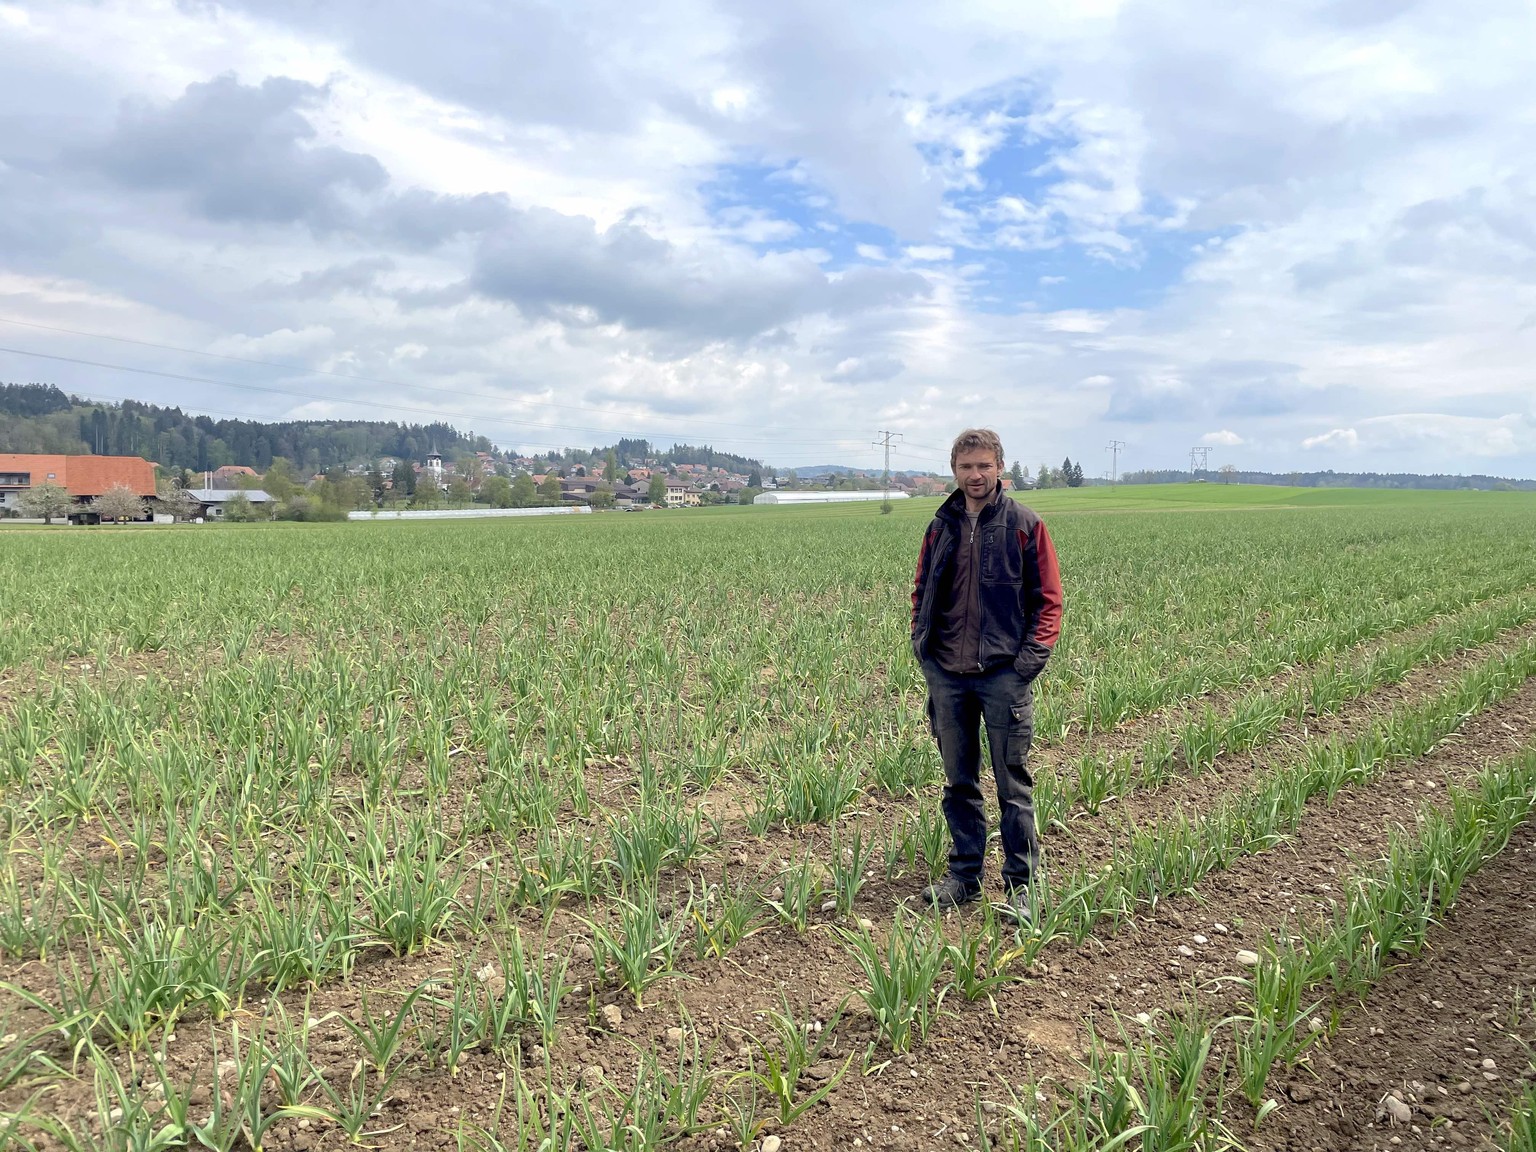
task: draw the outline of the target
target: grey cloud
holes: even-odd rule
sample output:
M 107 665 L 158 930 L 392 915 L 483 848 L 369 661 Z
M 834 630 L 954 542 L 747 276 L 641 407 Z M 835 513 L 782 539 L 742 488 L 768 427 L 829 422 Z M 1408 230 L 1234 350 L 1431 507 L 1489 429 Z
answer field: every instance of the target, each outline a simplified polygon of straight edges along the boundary
M 33 172 L 9 167 L 0 161 L 0 253 L 4 253 L 6 266 L 15 267 L 36 259 L 44 268 L 61 251 L 72 245 L 88 241 L 100 231 L 95 223 L 77 213 L 61 211 L 60 197 L 51 183 Z
M 1319 14 L 1326 20 L 1340 27 L 1351 28 L 1366 27 L 1390 21 L 1416 7 L 1418 0 L 1335 0 L 1319 8 Z
M 346 293 L 361 293 L 373 288 L 379 276 L 395 269 L 395 262 L 387 257 L 366 257 L 351 262 L 304 273 L 295 281 L 278 289 L 279 294 L 296 298 L 323 298 Z
M 1181 368 L 1177 373 L 1142 372 L 1112 385 L 1106 417 L 1131 424 L 1191 419 L 1212 415 L 1219 417 L 1275 417 L 1316 405 L 1321 392 L 1301 385 L 1299 364 L 1261 360 L 1211 360 Z
M 1392 262 L 1420 267 L 1429 265 L 1483 272 L 1526 273 L 1536 266 L 1536 228 L 1531 217 L 1536 208 L 1536 198 L 1507 185 L 1497 189 L 1474 188 L 1458 196 L 1424 201 L 1405 210 L 1385 247 L 1385 257 Z
M 1190 381 L 1211 403 L 1215 414 L 1222 416 L 1252 417 L 1282 415 L 1296 410 L 1305 403 L 1298 381 L 1299 366 L 1293 363 L 1254 360 L 1250 361 L 1214 361 L 1206 363 L 1188 374 Z
M 649 412 L 670 416 L 697 416 L 715 411 L 715 405 L 709 402 L 704 395 L 679 395 L 671 396 L 637 386 L 635 390 L 626 393 L 609 389 L 595 389 L 587 392 L 583 398 L 594 404 L 633 404 L 640 401 Z
M 258 87 L 241 84 L 232 74 L 189 85 L 183 95 L 163 108 L 134 103 L 124 107 L 114 132 L 102 143 L 77 152 L 74 157 L 126 187 L 184 193 L 194 210 L 212 221 L 283 223 L 306 222 L 321 229 L 340 226 L 349 215 L 340 197 L 344 191 L 373 192 L 387 184 L 387 173 L 375 158 L 331 145 L 313 145 L 316 131 L 304 112 L 323 100 L 324 89 L 286 77 L 270 77 Z
M 746 120 L 680 104 L 678 108 L 707 124 L 710 131 L 771 162 L 796 165 L 831 195 L 842 216 L 884 225 L 906 239 L 928 239 L 938 222 L 944 190 L 941 176 L 930 168 L 903 117 L 904 101 L 892 85 L 894 43 L 871 32 L 871 18 L 838 7 L 797 0 L 768 5 L 734 0 L 728 6 L 741 36 L 731 61 L 734 73 L 761 98 L 761 106 Z
M 238 0 L 245 9 L 324 36 L 361 63 L 399 77 L 439 97 L 522 121 L 621 134 L 633 126 L 645 102 L 625 87 L 623 70 L 607 65 L 616 48 L 642 38 L 650 28 L 633 28 L 626 37 L 616 34 L 635 13 L 628 5 L 593 12 L 590 5 L 570 6 L 515 0 L 487 4 L 476 0 L 440 0 L 428 5 L 415 0 L 329 0 L 321 5 L 308 0 Z
M 865 269 L 831 280 L 810 260 L 794 254 L 757 255 L 730 248 L 704 254 L 685 251 L 635 225 L 624 223 L 599 233 L 592 220 L 539 208 L 510 212 L 504 226 L 482 239 L 470 283 L 485 296 L 512 302 L 527 315 L 548 315 L 706 339 L 746 339 L 810 313 L 846 314 L 926 295 L 930 287 L 920 276 L 895 270 Z
M 1183 380 L 1148 377 L 1141 377 L 1134 380 L 1116 384 L 1111 391 L 1105 418 L 1113 421 L 1136 424 L 1147 424 L 1188 419 L 1195 415 L 1202 406 Z
M 904 361 L 892 356 L 873 356 L 869 357 L 854 357 L 843 360 L 831 371 L 824 374 L 823 379 L 832 382 L 855 384 L 887 381 L 905 370 Z
M 1344 105 L 1328 117 L 1297 102 L 1297 73 L 1257 66 L 1239 46 L 1287 34 L 1291 25 L 1275 21 L 1272 9 L 1237 6 L 1210 10 L 1193 22 L 1175 8 L 1133 4 L 1121 14 L 1123 40 L 1135 44 L 1125 75 L 1125 100 L 1139 111 L 1151 144 L 1144 161 L 1144 186 L 1168 198 L 1186 198 L 1196 203 L 1188 223 L 1199 229 L 1292 221 L 1323 197 L 1355 191 L 1360 174 L 1412 151 L 1452 146 L 1486 131 L 1486 118 L 1450 99 L 1431 106 L 1424 100 L 1381 101 L 1359 109 Z M 1356 17 L 1363 22 L 1391 18 L 1401 6 L 1390 0 L 1362 0 L 1324 12 L 1324 19 Z
M 484 233 L 502 224 L 509 214 L 509 200 L 505 194 L 439 195 L 420 189 L 412 189 L 400 194 L 388 197 L 370 213 L 368 223 L 372 230 L 416 248 L 432 248 L 458 235 Z

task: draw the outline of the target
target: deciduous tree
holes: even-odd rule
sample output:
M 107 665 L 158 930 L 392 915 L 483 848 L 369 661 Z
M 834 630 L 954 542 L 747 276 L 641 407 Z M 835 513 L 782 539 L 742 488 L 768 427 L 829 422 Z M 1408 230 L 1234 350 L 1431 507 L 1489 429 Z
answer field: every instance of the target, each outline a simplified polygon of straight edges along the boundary
M 118 484 L 113 486 L 92 501 L 91 507 L 103 521 L 141 520 L 145 513 L 144 501 L 127 485 Z
M 256 508 L 244 494 L 238 494 L 223 503 L 223 519 L 230 522 L 239 523 L 251 522 L 256 519 Z M 295 499 L 295 493 L 290 493 L 290 500 Z M 302 496 L 302 491 L 296 495 Z
M 171 480 L 161 480 L 157 485 L 157 500 L 166 513 L 180 520 L 190 519 L 196 512 L 198 506 L 191 496 L 180 486 Z
M 511 482 L 505 476 L 493 475 L 482 481 L 478 495 L 479 500 L 496 508 L 507 508 L 512 506 L 513 495 Z
M 74 499 L 64 487 L 56 484 L 45 483 L 31 488 L 21 495 L 18 506 L 23 515 L 30 518 L 42 517 L 46 524 L 51 524 L 53 518 L 66 516 L 75 505 Z

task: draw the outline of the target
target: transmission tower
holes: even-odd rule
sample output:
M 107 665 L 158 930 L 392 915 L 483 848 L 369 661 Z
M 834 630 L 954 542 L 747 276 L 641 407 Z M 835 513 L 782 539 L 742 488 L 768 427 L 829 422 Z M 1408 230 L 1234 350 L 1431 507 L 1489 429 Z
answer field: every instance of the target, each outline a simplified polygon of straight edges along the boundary
M 1190 448 L 1190 462 L 1191 480 L 1196 479 L 1199 471 L 1207 471 L 1209 454 L 1212 449 L 1208 446 L 1199 446 Z
M 883 479 L 884 495 L 882 503 L 882 514 L 890 512 L 890 453 L 892 438 L 901 439 L 903 435 L 895 431 L 877 430 L 877 435 L 881 438 L 871 443 L 877 446 L 884 446 L 884 466 Z
M 1113 439 L 1106 449 L 1112 453 L 1111 483 L 1116 483 L 1118 478 L 1118 452 L 1126 446 L 1125 442 Z

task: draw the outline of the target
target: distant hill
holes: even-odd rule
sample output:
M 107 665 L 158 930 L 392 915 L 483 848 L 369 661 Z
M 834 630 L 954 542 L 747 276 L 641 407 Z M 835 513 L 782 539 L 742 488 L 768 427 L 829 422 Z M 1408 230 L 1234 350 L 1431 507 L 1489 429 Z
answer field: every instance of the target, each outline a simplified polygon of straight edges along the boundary
M 792 470 L 801 478 L 820 475 L 848 475 L 854 473 L 862 473 L 868 476 L 877 477 L 882 473 L 879 468 L 872 469 L 866 466 L 856 468 L 837 464 L 819 464 L 798 466 L 778 469 L 780 475 Z M 914 477 L 933 476 L 938 474 L 919 470 L 905 469 L 892 469 L 892 476 L 905 476 Z
M 1478 474 L 1468 475 L 1398 473 L 1342 473 L 1331 471 L 1274 473 L 1238 470 L 1230 473 L 1210 472 L 1202 474 L 1201 478 L 1213 484 L 1228 481 L 1232 483 L 1317 488 L 1354 488 L 1444 490 L 1509 490 L 1536 491 L 1536 481 Z M 1190 483 L 1190 472 L 1175 470 L 1147 470 L 1123 473 L 1120 479 L 1122 484 L 1153 484 Z
M 463 433 L 444 423 L 422 425 L 367 421 L 295 421 L 268 423 L 188 415 L 180 410 L 127 400 L 115 405 L 67 394 L 51 384 L 0 384 L 0 452 L 137 455 L 169 467 L 200 471 L 234 463 L 265 471 L 276 457 L 288 458 L 303 473 L 319 472 L 338 465 L 360 464 L 386 456 L 419 459 L 434 450 L 448 457 L 472 451 L 492 451 L 490 440 Z

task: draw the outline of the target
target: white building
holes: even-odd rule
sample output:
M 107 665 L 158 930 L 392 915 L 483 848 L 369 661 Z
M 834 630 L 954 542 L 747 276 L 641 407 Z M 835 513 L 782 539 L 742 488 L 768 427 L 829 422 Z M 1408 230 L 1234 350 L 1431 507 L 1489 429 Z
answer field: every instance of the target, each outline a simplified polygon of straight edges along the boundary
M 205 519 L 216 520 L 225 518 L 226 505 L 233 499 L 242 498 L 251 506 L 264 506 L 274 503 L 274 498 L 266 492 L 258 489 L 244 490 L 206 489 L 188 489 L 184 494 L 198 505 L 196 514 Z

